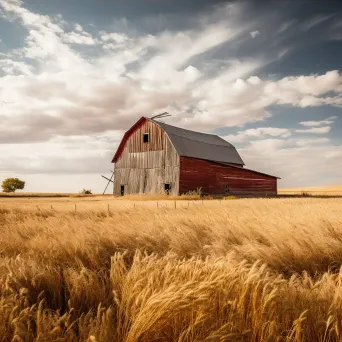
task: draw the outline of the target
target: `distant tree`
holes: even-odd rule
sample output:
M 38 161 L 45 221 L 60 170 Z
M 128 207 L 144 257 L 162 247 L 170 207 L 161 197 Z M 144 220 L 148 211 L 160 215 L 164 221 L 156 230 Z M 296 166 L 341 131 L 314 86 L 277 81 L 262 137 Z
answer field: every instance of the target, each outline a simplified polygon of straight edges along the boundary
M 20 180 L 17 178 L 7 178 L 2 182 L 2 186 L 3 192 L 11 193 L 17 191 L 15 190 L 20 190 L 24 189 L 25 185 L 25 181 Z
M 83 189 L 81 192 L 81 194 L 92 194 L 92 190 L 88 189 Z

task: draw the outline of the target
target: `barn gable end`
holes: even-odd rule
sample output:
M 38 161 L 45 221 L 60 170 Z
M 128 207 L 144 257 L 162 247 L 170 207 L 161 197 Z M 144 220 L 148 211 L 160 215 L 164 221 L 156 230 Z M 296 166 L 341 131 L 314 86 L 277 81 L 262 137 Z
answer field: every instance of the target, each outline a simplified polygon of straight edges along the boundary
M 114 173 L 114 194 L 120 195 L 123 188 L 125 194 L 144 193 L 156 193 L 164 190 L 165 184 L 169 185 L 171 194 L 179 194 L 179 157 L 164 130 L 156 123 L 142 117 L 131 129 L 126 132 L 113 159 L 115 164 Z M 144 143 L 144 136 L 148 141 Z

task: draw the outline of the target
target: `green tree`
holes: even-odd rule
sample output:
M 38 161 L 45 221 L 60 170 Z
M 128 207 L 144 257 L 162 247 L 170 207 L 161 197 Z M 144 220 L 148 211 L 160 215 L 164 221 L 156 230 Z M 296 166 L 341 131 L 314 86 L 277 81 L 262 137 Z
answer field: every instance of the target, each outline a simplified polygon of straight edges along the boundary
M 92 194 L 92 190 L 88 189 L 83 189 L 81 192 L 81 194 Z
M 2 186 L 3 192 L 12 193 L 10 192 L 15 192 L 16 190 L 20 190 L 24 189 L 25 185 L 25 182 L 16 178 L 7 178 L 2 182 Z

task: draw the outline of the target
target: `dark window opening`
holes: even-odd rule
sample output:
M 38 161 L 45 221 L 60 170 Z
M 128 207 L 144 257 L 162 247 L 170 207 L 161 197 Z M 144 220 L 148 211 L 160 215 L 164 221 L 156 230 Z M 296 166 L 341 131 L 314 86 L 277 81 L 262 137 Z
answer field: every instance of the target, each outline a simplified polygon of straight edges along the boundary
M 120 195 L 123 196 L 124 196 L 124 194 L 125 190 L 124 192 L 125 188 L 124 190 L 125 186 L 123 185 L 121 185 L 120 190 Z
M 149 141 L 149 133 L 144 133 L 143 136 L 143 141 L 144 143 L 148 143 Z
M 228 194 L 229 192 L 229 185 L 227 184 L 226 183 L 225 187 L 224 191 L 225 189 L 225 194 Z
M 169 183 L 167 183 L 164 185 L 164 189 L 167 194 L 169 194 L 171 187 Z

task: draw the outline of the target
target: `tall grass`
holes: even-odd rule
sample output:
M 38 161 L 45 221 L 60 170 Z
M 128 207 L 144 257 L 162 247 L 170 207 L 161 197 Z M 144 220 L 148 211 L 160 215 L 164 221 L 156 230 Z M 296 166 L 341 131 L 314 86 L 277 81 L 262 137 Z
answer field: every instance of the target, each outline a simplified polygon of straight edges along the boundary
M 169 207 L 139 206 L 134 209 L 124 201 L 115 201 L 117 207 L 109 212 L 99 207 L 81 211 L 26 208 L 17 208 L 15 202 L 2 203 L 0 210 L 0 341 L 147 341 L 340 341 L 342 337 L 342 270 L 342 199 L 241 199 L 237 201 L 209 201 L 203 205 L 197 204 L 175 208 Z
M 0 192 L 0 199 L 1 197 L 8 198 L 26 198 L 30 197 L 35 198 L 52 198 L 57 197 L 55 198 L 64 197 L 92 197 L 96 196 L 95 194 L 91 194 L 77 193 L 79 194 L 73 193 L 40 193 L 20 192 L 10 193 Z M 107 195 L 100 195 L 103 196 L 109 196 Z
M 211 198 L 213 197 L 206 195 L 207 196 L 202 196 L 201 190 L 200 188 L 196 191 L 190 191 L 190 192 L 179 195 L 173 195 L 169 194 L 164 191 L 149 193 L 144 193 L 127 195 L 120 197 L 119 198 L 119 199 L 124 200 L 147 201 L 173 200 L 199 200 L 203 199 L 203 197 L 207 200 L 213 199 Z

